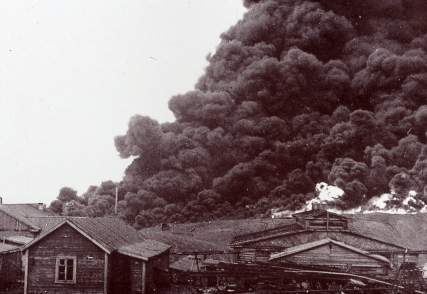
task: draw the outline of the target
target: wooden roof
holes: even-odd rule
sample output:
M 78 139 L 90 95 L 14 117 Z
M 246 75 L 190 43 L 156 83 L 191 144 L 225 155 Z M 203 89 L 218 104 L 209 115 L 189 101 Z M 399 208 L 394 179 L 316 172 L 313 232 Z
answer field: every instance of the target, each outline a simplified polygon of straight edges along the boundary
M 47 210 L 43 209 L 38 209 L 40 204 L 36 203 L 31 203 L 27 204 L 0 204 L 0 210 L 6 214 L 16 219 L 26 225 L 35 230 L 41 230 L 38 226 L 31 221 L 31 218 L 51 216 L 54 216 L 55 214 Z
M 329 244 L 333 244 L 346 249 L 357 253 L 380 261 L 385 263 L 390 264 L 390 262 L 386 257 L 378 255 L 372 254 L 368 252 L 352 246 L 329 238 L 318 240 L 311 242 L 292 247 L 288 248 L 283 251 L 279 253 L 272 254 L 269 260 L 274 260 L 289 256 L 306 251 L 319 247 Z
M 64 225 L 69 225 L 104 251 L 109 254 L 115 251 L 123 254 L 130 255 L 136 258 L 146 259 L 162 253 L 169 249 L 169 246 L 163 243 L 146 239 L 136 230 L 117 217 L 100 217 L 96 218 L 84 217 L 67 217 L 62 219 L 59 223 L 43 233 L 38 237 L 23 247 L 23 251 L 29 248 L 56 230 Z

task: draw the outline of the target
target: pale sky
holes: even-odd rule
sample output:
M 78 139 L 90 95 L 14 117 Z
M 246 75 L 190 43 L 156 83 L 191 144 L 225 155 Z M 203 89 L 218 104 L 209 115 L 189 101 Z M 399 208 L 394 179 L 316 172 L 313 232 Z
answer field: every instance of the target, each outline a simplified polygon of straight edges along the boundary
M 0 9 L 0 195 L 5 203 L 44 202 L 48 204 L 56 197 L 61 186 L 70 186 L 82 194 L 89 185 L 110 179 L 119 181 L 129 161 L 119 158 L 113 142 L 113 137 L 126 131 L 129 118 L 136 113 L 147 115 L 162 122 L 175 120 L 166 105 L 171 96 L 191 90 L 207 63 L 205 58 L 209 52 L 213 52 L 219 42 L 219 35 L 240 19 L 245 10 L 240 0 L 0 0 Z

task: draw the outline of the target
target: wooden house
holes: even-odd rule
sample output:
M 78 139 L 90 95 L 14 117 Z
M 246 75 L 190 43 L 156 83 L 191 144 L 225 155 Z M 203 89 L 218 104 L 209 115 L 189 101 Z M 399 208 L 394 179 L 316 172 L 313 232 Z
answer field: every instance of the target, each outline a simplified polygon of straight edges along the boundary
M 148 293 L 162 282 L 160 278 L 169 270 L 169 246 L 163 243 L 144 238 L 136 230 L 117 218 L 107 217 L 100 218 L 70 217 L 63 220 L 46 231 L 23 247 L 24 259 L 24 293 L 110 293 Z
M 235 261 L 242 263 L 265 262 L 291 263 L 299 265 L 338 269 L 360 273 L 382 275 L 389 274 L 391 269 L 397 269 L 403 261 L 417 261 L 419 252 L 408 249 L 398 242 L 394 242 L 393 236 L 388 236 L 384 239 L 375 233 L 382 224 L 378 223 L 353 223 L 351 218 L 325 210 L 320 207 L 312 210 L 294 214 L 281 225 L 272 229 L 236 236 L 232 241 L 230 245 L 234 254 Z
M 42 229 L 39 225 L 39 218 L 56 216 L 55 214 L 45 209 L 45 206 L 41 203 L 31 203 L 27 204 L 0 204 L 0 238 L 5 239 L 18 236 L 30 238 L 24 240 L 22 237 L 20 241 L 27 242 L 41 233 Z

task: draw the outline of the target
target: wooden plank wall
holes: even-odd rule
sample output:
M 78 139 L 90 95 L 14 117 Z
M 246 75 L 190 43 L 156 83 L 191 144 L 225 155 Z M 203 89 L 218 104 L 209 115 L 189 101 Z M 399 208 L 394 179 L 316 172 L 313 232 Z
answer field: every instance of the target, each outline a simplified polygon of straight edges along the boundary
M 387 264 L 361 254 L 333 244 L 326 244 L 326 245 L 292 255 L 280 260 L 284 262 L 292 262 L 303 265 L 315 265 L 337 267 L 357 269 L 359 271 L 377 273 L 385 273 L 385 268 L 387 268 Z
M 64 225 L 34 245 L 30 249 L 28 267 L 28 293 L 34 294 L 39 293 L 56 293 L 75 294 L 79 293 L 98 294 L 104 292 L 104 252 L 68 225 Z M 77 266 L 76 270 L 77 274 L 76 280 L 76 284 L 55 284 L 55 271 L 56 257 L 60 255 L 77 257 Z

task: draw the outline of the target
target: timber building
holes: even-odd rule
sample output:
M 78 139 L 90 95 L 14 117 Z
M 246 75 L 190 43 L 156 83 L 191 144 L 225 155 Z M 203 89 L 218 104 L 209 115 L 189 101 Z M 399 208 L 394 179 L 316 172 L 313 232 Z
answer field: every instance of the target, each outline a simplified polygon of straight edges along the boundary
M 115 217 L 90 218 L 86 217 L 70 217 L 58 216 L 46 210 L 42 204 L 0 204 L 0 280 L 0 293 L 9 293 L 12 289 L 25 293 L 89 293 L 93 294 L 110 293 L 125 293 L 138 294 L 149 293 L 151 289 L 159 287 L 166 279 L 169 269 L 169 246 L 165 244 L 144 237 L 132 227 Z
M 168 273 L 169 265 L 169 246 L 163 243 L 143 238 L 136 230 L 116 218 L 108 217 L 97 218 L 77 217 L 73 217 L 65 219 L 23 247 L 24 257 L 24 293 L 39 293 L 46 291 L 53 293 L 146 293 L 163 282 L 160 278 Z
M 366 223 L 362 226 L 358 223 L 354 223 L 350 217 L 330 212 L 322 208 L 316 208 L 312 210 L 294 214 L 291 218 L 287 219 L 284 224 L 275 228 L 236 236 L 232 241 L 230 246 L 234 254 L 235 261 L 239 263 L 247 263 L 264 262 L 280 264 L 290 264 L 304 266 L 327 268 L 355 273 L 376 275 L 381 276 L 390 274 L 404 262 L 416 262 L 421 266 L 425 261 L 425 252 L 413 248 L 409 248 L 389 240 L 394 236 L 390 236 L 385 240 L 372 233 L 378 224 Z

